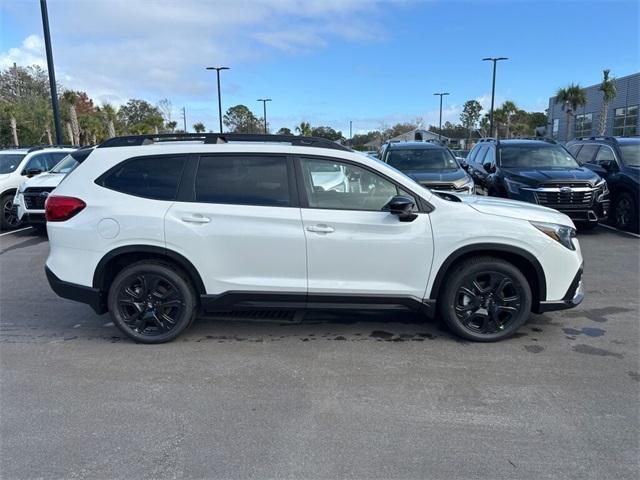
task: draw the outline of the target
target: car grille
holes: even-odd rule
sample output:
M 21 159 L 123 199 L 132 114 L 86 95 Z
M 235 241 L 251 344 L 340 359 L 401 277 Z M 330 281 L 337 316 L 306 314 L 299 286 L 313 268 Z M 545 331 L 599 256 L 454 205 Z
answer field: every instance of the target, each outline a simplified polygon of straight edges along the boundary
M 45 201 L 49 193 L 54 190 L 55 187 L 30 187 L 25 190 L 23 194 L 26 210 L 44 210 Z
M 467 190 L 467 187 L 460 188 L 456 188 L 453 183 L 436 183 L 422 182 L 421 185 L 432 190 L 447 191 L 451 192 L 454 191 L 459 192 L 463 192 Z
M 584 209 L 592 206 L 596 189 L 592 188 L 588 182 L 572 182 L 570 183 L 550 183 L 542 185 L 540 189 L 535 190 L 536 199 L 538 204 L 557 209 Z M 577 191 L 561 192 L 562 187 L 568 187 L 572 189 L 580 189 Z

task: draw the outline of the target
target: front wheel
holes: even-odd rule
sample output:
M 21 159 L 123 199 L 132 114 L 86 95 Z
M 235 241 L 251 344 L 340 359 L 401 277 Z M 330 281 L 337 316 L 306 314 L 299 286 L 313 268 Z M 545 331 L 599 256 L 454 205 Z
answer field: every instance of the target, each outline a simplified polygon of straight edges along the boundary
M 439 299 L 439 311 L 446 323 L 453 332 L 469 340 L 484 342 L 497 341 L 513 335 L 526 321 L 530 315 L 532 300 L 531 288 L 521 271 L 512 264 L 499 258 L 487 257 L 466 259 L 456 266 L 447 276 L 444 290 Z
M 171 265 L 153 261 L 141 261 L 123 269 L 115 278 L 109 290 L 108 305 L 111 317 L 115 325 L 126 335 L 137 342 L 153 344 L 167 342 L 174 339 L 190 326 L 195 318 L 197 307 L 196 293 L 189 279 Z
M 636 230 L 638 225 L 638 213 L 637 204 L 632 195 L 626 192 L 621 192 L 616 198 L 614 202 L 613 213 L 614 220 L 616 227 L 625 230 Z
M 13 200 L 14 196 L 12 194 L 8 194 L 3 196 L 0 200 L 0 229 L 3 230 L 14 228 L 20 225 L 20 221 L 17 215 L 17 213 L 13 205 Z

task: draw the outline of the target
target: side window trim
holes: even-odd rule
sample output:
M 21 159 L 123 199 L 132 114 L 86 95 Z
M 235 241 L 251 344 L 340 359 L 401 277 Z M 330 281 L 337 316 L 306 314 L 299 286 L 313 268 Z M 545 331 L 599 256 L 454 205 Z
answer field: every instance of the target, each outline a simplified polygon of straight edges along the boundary
M 618 156 L 617 156 L 615 151 L 611 146 L 604 144 L 600 144 L 600 148 L 598 149 L 596 154 L 594 158 L 594 162 L 597 162 L 600 151 L 604 149 L 608 149 L 617 165 L 620 166 L 620 162 L 618 160 Z
M 416 206 L 418 210 L 416 213 L 430 213 L 436 208 L 412 189 L 402 185 L 378 170 L 373 169 L 366 165 L 350 160 L 337 157 L 328 157 L 310 154 L 312 155 L 294 155 L 293 157 L 295 168 L 297 189 L 299 193 L 300 204 L 300 208 L 316 209 L 323 210 L 335 210 L 318 207 L 309 207 L 301 164 L 302 159 L 332 161 L 338 163 L 344 163 L 361 168 L 379 176 L 393 184 L 398 189 L 403 190 L 412 195 L 416 200 L 418 204 Z M 371 212 L 371 210 L 345 210 L 344 211 L 366 211 Z

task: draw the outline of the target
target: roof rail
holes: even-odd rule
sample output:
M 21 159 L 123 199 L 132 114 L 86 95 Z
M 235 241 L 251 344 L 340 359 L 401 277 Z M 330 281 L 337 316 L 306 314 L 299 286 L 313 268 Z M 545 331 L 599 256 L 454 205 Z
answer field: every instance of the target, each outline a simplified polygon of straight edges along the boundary
M 556 144 L 557 144 L 557 141 L 551 138 L 547 137 L 527 136 L 529 137 L 521 137 L 513 138 L 513 140 L 526 140 L 543 141 L 547 143 Z
M 182 133 L 178 134 L 156 134 L 140 135 L 116 137 L 109 139 L 97 146 L 97 148 L 119 147 L 130 146 L 138 146 L 177 141 L 200 141 L 206 144 L 223 144 L 231 142 L 260 142 L 287 143 L 293 146 L 304 146 L 349 151 L 353 151 L 350 148 L 325 138 L 283 135 L 248 134 L 226 133 L 213 133 L 201 134 Z
M 499 140 L 493 137 L 485 137 L 478 139 L 478 142 L 499 142 Z
M 611 136 L 588 136 L 586 137 L 578 137 L 573 140 L 581 140 L 579 141 L 588 140 L 600 140 L 615 141 L 616 139 L 615 137 Z
M 29 147 L 28 148 L 28 153 L 39 150 L 47 148 L 77 148 L 76 146 L 70 145 L 65 145 L 43 144 L 41 145 L 36 145 Z

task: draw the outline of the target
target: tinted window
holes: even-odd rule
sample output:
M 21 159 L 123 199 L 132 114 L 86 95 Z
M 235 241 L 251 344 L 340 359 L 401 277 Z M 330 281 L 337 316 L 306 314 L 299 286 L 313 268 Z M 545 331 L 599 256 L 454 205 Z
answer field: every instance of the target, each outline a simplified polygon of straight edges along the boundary
M 578 166 L 574 158 L 563 148 L 557 145 L 542 145 L 536 144 L 526 145 L 515 145 L 503 146 L 500 150 L 500 166 L 507 168 L 570 168 Z
M 0 174 L 10 173 L 16 170 L 16 169 L 26 154 L 6 154 L 0 153 Z
M 98 181 L 100 185 L 120 192 L 141 197 L 163 200 L 174 200 L 176 196 L 180 178 L 186 160 L 186 156 L 164 156 L 160 157 L 144 157 L 126 161 L 114 168 Z
M 287 207 L 291 202 L 287 169 L 287 162 L 285 157 L 268 156 L 228 156 L 203 156 L 200 161 L 196 178 L 196 201 L 211 203 Z
M 608 162 L 612 161 L 615 162 L 615 156 L 612 149 L 607 146 L 601 146 L 597 154 L 595 161 L 596 164 L 600 164 L 604 162 Z
M 47 166 L 48 166 L 47 170 L 51 169 L 64 158 L 68 155 L 68 152 L 49 152 L 47 155 L 47 160 L 46 158 Z
M 70 155 L 66 155 L 63 159 L 54 166 L 50 171 L 52 173 L 60 173 L 67 174 L 71 172 L 79 163 L 74 157 Z
M 630 143 L 628 144 L 620 145 L 620 149 L 622 154 L 622 158 L 625 165 L 630 166 L 640 166 L 640 143 Z
M 584 145 L 576 157 L 579 163 L 586 163 L 591 162 L 595 153 L 598 148 L 598 145 Z
M 490 172 L 494 170 L 495 162 L 495 148 L 492 146 L 488 148 L 483 161 L 483 168 L 488 172 Z
M 381 211 L 391 198 L 399 194 L 411 196 L 397 188 L 395 184 L 368 170 L 360 167 L 330 160 L 302 159 L 302 172 L 309 207 L 342 210 L 358 210 Z
M 467 159 L 468 162 L 474 162 L 475 160 L 476 155 L 477 157 L 478 151 L 483 147 L 480 147 L 474 146 L 471 151 L 470 151 L 468 156 Z
M 577 155 L 582 145 L 580 144 L 575 144 L 568 147 L 567 148 L 570 153 L 575 157 L 577 157 Z
M 29 159 L 23 171 L 23 175 L 29 170 L 36 169 L 44 172 L 50 169 L 49 165 L 50 157 L 48 153 L 42 153 L 33 156 Z
M 391 150 L 387 158 L 387 163 L 392 166 L 401 171 L 430 170 L 445 170 L 458 169 L 459 167 L 455 159 L 449 150 L 439 148 L 399 149 Z
M 477 165 L 482 166 L 485 155 L 488 150 L 488 146 L 484 145 L 478 150 L 478 152 L 476 156 L 475 155 L 474 161 Z

